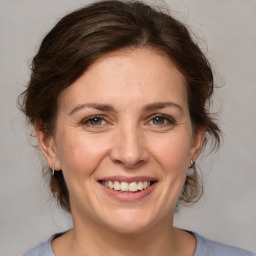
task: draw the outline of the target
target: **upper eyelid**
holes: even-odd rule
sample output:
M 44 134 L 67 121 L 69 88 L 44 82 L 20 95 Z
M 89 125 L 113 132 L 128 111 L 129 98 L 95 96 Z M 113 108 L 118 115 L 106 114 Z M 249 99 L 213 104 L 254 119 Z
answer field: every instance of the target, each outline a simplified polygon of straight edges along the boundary
M 171 116 L 167 114 L 160 113 L 157 113 L 153 114 L 146 118 L 146 120 L 151 120 L 156 117 L 162 117 L 172 121 L 173 123 L 177 123 L 176 122 L 175 118 L 174 118 Z M 92 120 L 94 118 L 102 118 L 104 121 L 109 122 L 107 116 L 103 114 L 94 114 L 96 115 L 92 115 L 82 119 L 81 122 L 82 123 L 86 123 L 88 121 Z
M 149 117 L 148 119 L 152 119 L 156 117 L 161 117 L 174 121 L 172 122 L 176 122 L 175 118 L 174 118 L 171 116 L 166 114 L 162 114 L 158 113 L 159 114 L 154 114 Z
M 92 115 L 88 117 L 82 119 L 81 122 L 82 124 L 87 122 L 91 120 L 93 120 L 93 118 L 100 118 L 107 122 L 106 117 L 107 116 L 101 115 Z
M 161 113 L 157 113 L 150 115 L 150 117 L 159 116 L 170 118 L 172 118 L 170 115 Z

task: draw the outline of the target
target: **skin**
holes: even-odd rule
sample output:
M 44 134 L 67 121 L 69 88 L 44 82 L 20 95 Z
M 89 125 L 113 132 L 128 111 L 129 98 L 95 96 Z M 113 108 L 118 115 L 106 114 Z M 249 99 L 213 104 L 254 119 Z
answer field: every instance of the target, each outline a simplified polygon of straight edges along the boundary
M 195 161 L 200 153 L 204 137 L 204 131 L 193 133 L 189 113 L 185 80 L 172 61 L 162 53 L 150 48 L 141 48 L 124 50 L 109 54 L 98 60 L 76 81 L 62 92 L 58 99 L 58 110 L 54 135 L 48 135 L 42 132 L 37 121 L 35 125 L 38 141 L 42 151 L 50 167 L 54 164 L 56 170 L 62 170 L 70 193 L 71 208 L 74 225 L 72 229 L 52 242 L 52 247 L 55 255 L 160 255 L 194 255 L 196 244 L 195 238 L 188 233 L 173 227 L 173 218 L 175 204 L 182 190 L 188 168 L 191 160 Z M 125 177 L 148 176 L 157 181 L 151 193 L 142 199 L 128 202 L 117 200 L 105 192 L 99 180 L 103 178 L 116 175 Z M 99 109 L 97 104 L 108 105 L 103 109 Z

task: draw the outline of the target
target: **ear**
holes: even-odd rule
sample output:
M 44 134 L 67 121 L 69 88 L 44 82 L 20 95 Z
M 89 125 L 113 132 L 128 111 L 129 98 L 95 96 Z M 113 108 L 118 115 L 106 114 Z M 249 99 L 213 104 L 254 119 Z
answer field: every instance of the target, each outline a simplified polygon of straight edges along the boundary
M 190 161 L 191 159 L 194 163 L 196 161 L 200 154 L 202 149 L 205 137 L 205 130 L 203 127 L 202 129 L 200 128 L 194 136 L 192 143 L 192 146 L 190 152 Z M 189 167 L 191 164 L 192 163 L 189 163 Z
M 53 136 L 47 133 L 41 129 L 41 125 L 39 121 L 35 121 L 34 127 L 36 134 L 37 139 L 39 147 L 47 162 L 50 169 L 51 167 L 51 170 L 54 164 L 54 170 L 59 170 L 61 169 L 57 154 L 55 142 Z

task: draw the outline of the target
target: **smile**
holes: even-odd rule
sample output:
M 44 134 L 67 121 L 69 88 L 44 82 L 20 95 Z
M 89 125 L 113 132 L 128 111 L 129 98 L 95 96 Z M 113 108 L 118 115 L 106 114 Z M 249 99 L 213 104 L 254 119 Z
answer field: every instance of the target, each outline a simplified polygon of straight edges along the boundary
M 110 177 L 105 177 L 98 180 L 98 183 L 102 186 L 100 186 L 107 195 L 115 199 L 116 200 L 124 202 L 132 202 L 136 201 L 141 200 L 149 196 L 155 189 L 157 184 L 158 184 L 158 180 L 156 178 L 147 176 L 135 176 L 131 177 L 121 176 L 112 176 Z
M 108 188 L 116 191 L 129 192 L 136 192 L 141 191 L 147 189 L 151 184 L 152 186 L 153 182 L 147 181 L 130 182 L 130 183 L 122 181 L 123 182 L 115 181 L 108 181 L 104 180 L 100 182 L 102 183 L 101 184 Z

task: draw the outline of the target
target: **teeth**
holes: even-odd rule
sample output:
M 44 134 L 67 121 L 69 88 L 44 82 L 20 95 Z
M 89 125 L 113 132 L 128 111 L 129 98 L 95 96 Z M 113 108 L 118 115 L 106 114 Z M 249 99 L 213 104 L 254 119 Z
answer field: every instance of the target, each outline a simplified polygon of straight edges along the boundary
M 129 189 L 129 184 L 126 182 L 121 182 L 120 190 L 123 191 L 128 191 Z
M 119 182 L 118 181 L 114 181 L 114 190 L 120 190 L 120 186 L 121 187 Z
M 149 187 L 151 182 L 147 181 L 131 182 L 131 183 L 115 181 L 102 181 L 102 184 L 107 187 L 114 190 L 119 191 L 128 192 L 126 191 L 135 192 L 140 191 Z
M 112 181 L 105 181 L 105 184 L 109 184 L 106 186 L 109 187 L 111 189 L 115 188 L 114 187 L 114 185 Z
M 135 182 L 133 182 L 129 184 L 129 191 L 134 192 L 138 191 L 137 190 L 137 183 Z
M 139 182 L 138 183 L 137 189 L 139 190 L 143 190 L 144 189 L 143 182 L 141 181 Z

